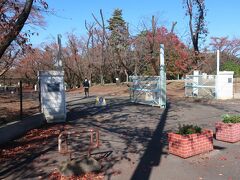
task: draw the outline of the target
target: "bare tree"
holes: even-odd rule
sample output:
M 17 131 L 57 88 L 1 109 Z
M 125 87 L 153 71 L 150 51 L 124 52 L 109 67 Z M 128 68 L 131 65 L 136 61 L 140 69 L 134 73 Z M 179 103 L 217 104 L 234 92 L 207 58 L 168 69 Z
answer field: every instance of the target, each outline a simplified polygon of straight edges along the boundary
M 94 35 L 94 29 L 95 23 L 90 24 L 85 21 L 85 27 L 87 31 L 88 35 L 87 37 L 86 48 L 86 56 L 88 61 L 89 75 L 91 77 L 89 77 L 92 82 L 92 67 L 93 69 L 92 65 L 95 58 L 95 52 L 94 48 L 95 50 Z M 91 42 L 91 46 L 90 48 L 90 44 Z
M 202 38 L 206 37 L 207 33 L 207 30 L 205 20 L 206 13 L 205 4 L 205 0 L 183 0 L 184 7 L 186 8 L 186 16 L 189 16 L 189 26 L 191 38 L 195 54 L 196 55 L 200 54 L 199 53 L 199 40 Z
M 106 38 L 107 40 L 106 33 L 106 28 L 103 15 L 102 10 L 101 8 L 100 10 L 101 22 L 97 19 L 95 15 L 93 13 L 92 15 L 97 24 L 101 27 L 102 31 L 101 36 L 101 53 L 102 63 L 100 68 L 100 72 L 101 84 L 104 84 L 104 77 L 105 71 L 106 57 L 107 43 Z
M 155 16 L 152 16 L 152 34 L 151 32 L 152 36 L 152 41 L 150 41 L 150 48 L 151 60 L 150 58 L 151 63 L 156 75 L 160 74 L 159 73 L 157 65 L 157 61 L 158 61 L 156 56 L 155 55 L 154 47 L 156 46 L 156 41 L 155 43 L 156 39 L 156 26 L 157 28 L 156 23 Z
M 175 26 L 177 25 L 177 21 L 173 21 L 175 22 L 172 22 L 171 33 L 174 33 Z
M 239 57 L 240 53 L 240 39 L 238 38 L 229 39 L 228 37 L 211 37 L 211 42 L 210 44 L 214 50 L 220 50 L 220 51 L 232 56 Z
M 73 74 L 73 78 L 74 80 L 76 76 L 77 78 L 77 82 L 76 82 L 78 86 L 80 85 L 84 78 L 83 65 L 84 63 L 81 62 L 81 56 L 79 52 L 79 41 L 77 37 L 77 36 L 72 33 L 69 33 L 67 39 L 68 39 L 67 44 L 66 53 L 65 59 L 66 57 L 66 62 L 65 64 L 68 70 L 73 72 L 70 73 Z M 70 77 L 71 79 L 71 76 Z
M 16 60 L 17 55 L 19 54 L 20 50 L 17 50 L 17 51 L 12 48 L 8 48 L 5 53 L 2 57 L 0 63 L 0 77 L 2 76 L 13 66 L 14 60 Z
M 8 23 L 1 23 L 2 28 L 4 28 L 1 33 L 0 40 L 1 40 L 0 49 L 0 57 L 2 57 L 4 53 L 11 43 L 21 31 L 26 21 L 27 20 L 31 10 L 33 2 L 33 0 L 26 0 L 25 6 L 24 7 L 22 11 L 17 17 L 13 18 L 13 22 L 15 22 L 10 24 Z M 4 6 L 4 4 L 7 4 L 7 0 L 6 0 L 2 2 L 1 6 Z M 5 16 L 1 15 L 1 20 L 2 22 L 2 18 L 6 22 L 8 20 L 5 20 Z M 5 12 L 0 12 L 3 13 Z M 4 27 L 5 25 L 5 29 Z M 2 8 L 1 9 L 2 11 Z
M 4 73 L 10 69 L 20 50 L 25 50 L 26 46 L 27 39 L 34 33 L 30 31 L 26 32 L 21 32 L 25 24 L 28 24 L 40 26 L 44 25 L 43 16 L 41 15 L 43 8 L 45 11 L 48 7 L 47 3 L 43 0 L 18 0 L 20 1 L 12 0 L 1 0 L 0 9 L 0 62 L 1 66 L 0 72 L 1 70 L 0 77 Z M 6 64 L 4 67 L 2 64 Z M 14 58 L 10 57 L 13 56 Z

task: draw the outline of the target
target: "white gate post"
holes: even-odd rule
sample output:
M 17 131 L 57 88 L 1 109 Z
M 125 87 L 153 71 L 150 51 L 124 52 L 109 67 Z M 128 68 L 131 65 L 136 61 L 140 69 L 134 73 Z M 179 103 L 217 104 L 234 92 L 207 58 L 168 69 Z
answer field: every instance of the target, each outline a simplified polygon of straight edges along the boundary
M 195 70 L 193 73 L 194 77 L 193 75 L 193 93 L 192 91 L 193 95 L 192 93 L 193 96 L 198 96 L 198 91 L 199 79 L 199 75 L 200 75 L 199 71 Z
M 159 103 L 161 108 L 166 108 L 166 71 L 164 59 L 164 44 L 160 44 L 160 103 Z
M 220 52 L 221 51 L 217 50 L 217 76 L 219 74 L 220 64 Z

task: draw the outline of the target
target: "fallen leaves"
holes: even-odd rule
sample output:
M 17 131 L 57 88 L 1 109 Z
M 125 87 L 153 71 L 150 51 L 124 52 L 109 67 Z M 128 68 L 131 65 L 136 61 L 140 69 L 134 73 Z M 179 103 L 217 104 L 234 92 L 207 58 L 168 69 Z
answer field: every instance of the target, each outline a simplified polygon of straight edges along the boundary
M 32 153 L 39 150 L 43 148 L 43 146 L 47 146 L 49 143 L 54 142 L 53 139 L 56 139 L 56 143 L 57 141 L 57 137 L 62 129 L 65 129 L 64 125 L 49 125 L 45 127 L 40 129 L 34 129 L 30 131 L 23 137 L 17 140 L 10 143 L 1 149 L 0 150 L 0 162 L 19 157 L 20 156 L 31 156 Z M 70 126 L 66 127 L 69 128 L 69 127 Z
M 32 151 L 31 150 L 35 149 L 37 146 L 36 144 L 28 145 L 24 144 L 26 145 L 22 145 L 15 147 L 8 148 L 6 149 L 0 150 L 0 163 L 1 161 L 1 160 L 5 160 L 11 158 L 15 158 L 17 155 L 25 153 L 26 154 L 30 154 L 28 153 Z
M 51 180 L 94 180 L 92 179 L 97 180 L 102 180 L 104 179 L 104 175 L 102 174 L 91 173 L 87 173 L 83 175 L 79 176 L 65 176 L 61 175 L 61 173 L 56 170 L 55 170 L 50 174 L 48 179 Z
M 223 161 L 227 160 L 227 158 L 223 156 L 222 156 L 218 159 Z

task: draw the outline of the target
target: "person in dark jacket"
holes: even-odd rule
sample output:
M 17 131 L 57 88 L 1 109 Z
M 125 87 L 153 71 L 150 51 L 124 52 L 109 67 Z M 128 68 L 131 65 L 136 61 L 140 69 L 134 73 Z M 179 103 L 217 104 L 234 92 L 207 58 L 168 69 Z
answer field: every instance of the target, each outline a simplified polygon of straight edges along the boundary
M 89 85 L 90 87 L 88 79 L 86 77 L 83 83 L 84 90 L 85 94 L 85 97 L 89 97 Z

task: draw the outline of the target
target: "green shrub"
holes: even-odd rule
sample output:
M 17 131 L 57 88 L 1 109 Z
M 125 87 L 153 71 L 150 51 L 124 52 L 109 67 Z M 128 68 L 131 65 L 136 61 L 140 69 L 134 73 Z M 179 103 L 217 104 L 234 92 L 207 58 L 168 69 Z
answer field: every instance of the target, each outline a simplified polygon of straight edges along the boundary
M 201 131 L 203 130 L 199 127 L 195 125 L 196 126 L 192 125 L 182 125 L 184 126 L 179 125 L 177 134 L 184 135 L 199 133 L 203 132 Z
M 221 70 L 228 71 L 234 71 L 234 75 L 239 76 L 240 74 L 240 67 L 239 63 L 236 63 L 236 62 L 232 60 L 229 60 L 227 61 L 222 65 Z
M 227 115 L 223 115 L 222 118 L 224 123 L 240 123 L 240 115 L 233 115 L 225 114 Z

